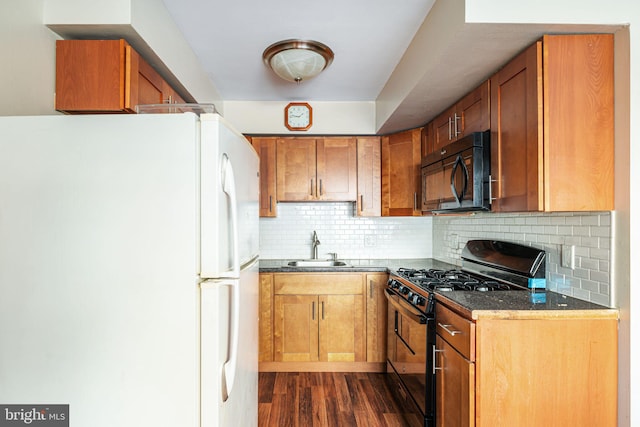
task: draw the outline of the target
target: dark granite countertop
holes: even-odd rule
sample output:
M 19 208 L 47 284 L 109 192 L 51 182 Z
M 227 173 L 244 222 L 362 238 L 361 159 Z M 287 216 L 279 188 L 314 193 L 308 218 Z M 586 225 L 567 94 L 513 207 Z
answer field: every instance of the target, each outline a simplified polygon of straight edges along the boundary
M 436 292 L 436 300 L 450 307 L 471 319 L 475 320 L 483 318 L 502 318 L 506 319 L 525 318 L 581 317 L 585 316 L 592 317 L 618 317 L 618 310 L 550 291 L 539 291 L 535 292 L 515 290 L 511 291 L 481 292 L 458 291 Z
M 287 266 L 288 261 L 293 261 L 296 259 L 276 259 L 260 260 L 259 265 L 259 271 L 262 273 L 267 273 L 318 272 L 388 272 L 402 267 L 407 268 L 423 269 L 436 268 L 444 269 L 457 267 L 455 265 L 428 258 L 420 258 L 418 259 L 340 259 L 350 265 L 349 267 L 295 267 Z

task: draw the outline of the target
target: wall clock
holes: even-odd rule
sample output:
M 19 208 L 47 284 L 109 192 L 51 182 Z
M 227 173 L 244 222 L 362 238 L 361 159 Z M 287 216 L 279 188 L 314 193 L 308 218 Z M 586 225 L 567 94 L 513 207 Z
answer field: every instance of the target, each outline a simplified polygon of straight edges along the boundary
M 289 130 L 296 131 L 304 131 L 309 129 L 312 125 L 312 108 L 308 103 L 300 102 L 291 102 L 285 108 L 284 113 L 284 119 L 285 125 Z

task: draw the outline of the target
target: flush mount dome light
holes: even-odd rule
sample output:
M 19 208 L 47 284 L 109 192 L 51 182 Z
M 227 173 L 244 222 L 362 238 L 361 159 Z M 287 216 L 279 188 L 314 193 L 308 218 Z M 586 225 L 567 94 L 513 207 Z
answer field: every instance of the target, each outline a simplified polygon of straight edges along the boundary
M 334 56 L 333 51 L 327 46 L 317 41 L 307 40 L 288 39 L 273 44 L 263 51 L 263 59 L 266 65 L 272 69 L 278 76 L 285 80 L 298 83 L 316 76 L 332 63 Z

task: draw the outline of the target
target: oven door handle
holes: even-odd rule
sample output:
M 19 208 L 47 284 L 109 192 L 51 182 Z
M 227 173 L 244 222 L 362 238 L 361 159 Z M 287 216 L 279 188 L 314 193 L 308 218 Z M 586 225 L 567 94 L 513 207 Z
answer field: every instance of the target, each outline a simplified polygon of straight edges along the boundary
M 413 312 L 408 308 L 400 304 L 400 302 L 395 300 L 390 297 L 396 294 L 392 293 L 394 292 L 387 289 L 385 291 L 385 295 L 388 301 L 388 303 L 392 305 L 396 310 L 404 315 L 414 322 L 421 324 L 427 324 L 427 317 L 420 313 Z

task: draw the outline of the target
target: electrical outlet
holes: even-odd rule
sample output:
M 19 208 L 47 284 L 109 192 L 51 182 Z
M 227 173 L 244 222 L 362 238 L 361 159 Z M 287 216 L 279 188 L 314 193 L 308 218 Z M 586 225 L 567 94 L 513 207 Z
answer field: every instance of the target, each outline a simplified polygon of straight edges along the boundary
M 376 242 L 375 236 L 371 235 L 366 235 L 364 241 L 366 247 L 371 247 L 375 246 Z
M 566 268 L 575 269 L 575 245 L 561 245 L 561 266 Z

